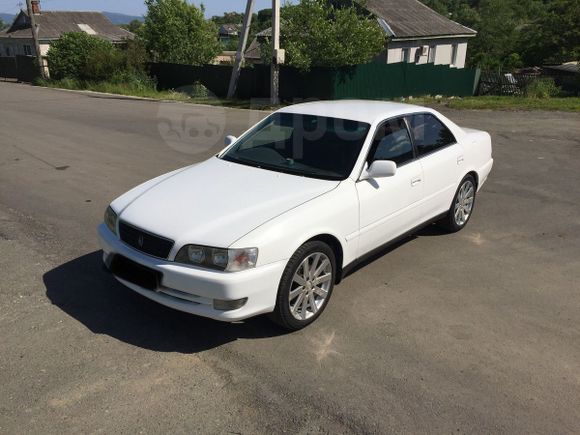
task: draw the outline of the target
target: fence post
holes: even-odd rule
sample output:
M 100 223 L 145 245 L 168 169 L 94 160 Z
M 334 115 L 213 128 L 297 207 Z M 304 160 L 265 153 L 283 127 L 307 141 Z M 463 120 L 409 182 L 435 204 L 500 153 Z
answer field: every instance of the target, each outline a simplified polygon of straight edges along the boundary
M 472 96 L 475 96 L 478 92 L 479 85 L 481 77 L 481 70 L 480 68 L 476 68 L 475 70 L 474 79 Z

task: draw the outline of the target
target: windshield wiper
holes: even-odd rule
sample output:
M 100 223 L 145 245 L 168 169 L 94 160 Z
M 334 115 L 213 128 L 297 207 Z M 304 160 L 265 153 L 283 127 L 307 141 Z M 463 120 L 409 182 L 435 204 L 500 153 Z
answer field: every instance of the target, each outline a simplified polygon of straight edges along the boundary
M 270 164 L 263 162 L 259 162 L 238 157 L 239 156 L 234 157 L 227 155 L 222 157 L 224 160 L 249 166 L 267 170 L 300 176 L 334 181 L 338 181 L 344 178 L 339 175 L 325 175 L 305 170 L 293 169 Z

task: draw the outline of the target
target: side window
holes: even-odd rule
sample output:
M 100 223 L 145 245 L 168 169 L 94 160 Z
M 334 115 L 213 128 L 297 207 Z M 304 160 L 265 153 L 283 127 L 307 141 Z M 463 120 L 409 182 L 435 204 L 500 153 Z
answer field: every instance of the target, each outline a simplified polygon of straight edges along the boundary
M 408 119 L 416 148 L 419 156 L 429 153 L 456 142 L 455 138 L 449 129 L 440 121 L 434 116 L 430 114 L 409 115 Z
M 387 121 L 379 126 L 375 135 L 369 156 L 369 164 L 376 160 L 391 160 L 400 165 L 414 159 L 412 143 L 406 126 L 403 118 L 399 118 Z

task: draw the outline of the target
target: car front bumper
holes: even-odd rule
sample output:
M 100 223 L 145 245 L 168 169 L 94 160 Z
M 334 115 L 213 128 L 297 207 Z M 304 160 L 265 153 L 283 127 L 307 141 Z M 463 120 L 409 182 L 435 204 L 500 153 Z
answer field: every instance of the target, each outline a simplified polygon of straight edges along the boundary
M 237 321 L 272 311 L 275 305 L 278 286 L 287 261 L 283 260 L 244 271 L 231 273 L 200 269 L 149 256 L 138 251 L 119 240 L 105 225 L 101 224 L 98 228 L 98 234 L 103 253 L 103 262 L 108 266 L 113 255 L 121 255 L 143 266 L 161 273 L 162 277 L 160 284 L 156 290 L 150 290 L 115 276 L 125 286 L 156 302 L 174 309 L 222 321 Z M 214 309 L 213 300 L 232 301 L 247 298 L 246 303 L 240 308 L 227 311 Z

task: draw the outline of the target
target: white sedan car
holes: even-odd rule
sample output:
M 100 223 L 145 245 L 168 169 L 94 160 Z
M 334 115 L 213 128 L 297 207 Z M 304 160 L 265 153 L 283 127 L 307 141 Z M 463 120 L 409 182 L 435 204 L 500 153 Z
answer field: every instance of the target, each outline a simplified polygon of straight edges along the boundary
M 433 222 L 441 222 L 451 231 L 458 231 L 466 225 L 473 213 L 476 194 L 486 180 L 493 164 L 491 141 L 489 133 L 460 127 L 438 112 L 425 107 L 385 102 L 343 100 L 292 105 L 271 114 L 238 138 L 227 136 L 225 150 L 206 161 L 157 177 L 129 191 L 112 202 L 98 231 L 106 266 L 121 283 L 148 298 L 175 309 L 223 321 L 235 321 L 266 313 L 285 328 L 299 329 L 313 322 L 326 308 L 334 287 L 351 267 L 370 253 Z

